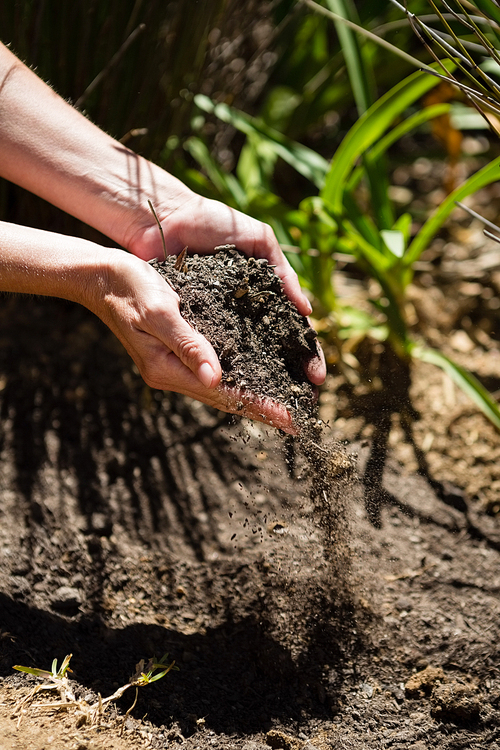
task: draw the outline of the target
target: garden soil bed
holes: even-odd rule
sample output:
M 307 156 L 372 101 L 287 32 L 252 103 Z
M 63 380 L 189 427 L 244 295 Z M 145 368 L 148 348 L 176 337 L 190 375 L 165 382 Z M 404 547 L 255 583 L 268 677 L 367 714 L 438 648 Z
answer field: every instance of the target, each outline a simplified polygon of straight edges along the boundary
M 4 297 L 0 309 L 0 748 L 7 750 L 119 750 L 147 747 L 325 750 L 332 748 L 413 750 L 500 747 L 500 532 L 498 500 L 500 437 L 440 372 L 425 364 L 412 368 L 413 436 L 426 455 L 434 484 L 418 474 L 413 446 L 406 442 L 396 414 L 383 476 L 384 494 L 380 529 L 368 522 L 361 481 L 374 429 L 346 396 L 346 379 L 334 365 L 319 399 L 319 416 L 326 421 L 323 447 L 343 440 L 345 453 L 356 462 L 356 473 L 337 472 L 328 536 L 317 512 L 308 464 L 287 438 L 262 425 L 234 419 L 183 398 L 147 389 L 112 334 L 83 308 L 61 301 Z M 457 279 L 456 273 L 445 293 L 416 285 L 414 302 L 432 320 L 434 341 L 474 370 L 495 391 L 500 353 L 494 335 L 475 323 L 497 313 L 491 302 L 494 278 Z M 141 690 L 133 710 L 133 688 L 104 713 L 97 727 L 84 722 L 74 706 L 47 707 L 56 697 L 45 694 L 16 709 L 37 680 L 12 670 L 14 665 L 46 668 L 70 654 L 75 697 L 90 704 L 126 683 L 140 660 L 167 653 L 180 668 Z M 469 316 L 471 336 L 468 340 L 456 330 L 464 315 Z M 446 317 L 438 322 L 432 305 Z M 328 549 L 333 533 L 337 552 Z

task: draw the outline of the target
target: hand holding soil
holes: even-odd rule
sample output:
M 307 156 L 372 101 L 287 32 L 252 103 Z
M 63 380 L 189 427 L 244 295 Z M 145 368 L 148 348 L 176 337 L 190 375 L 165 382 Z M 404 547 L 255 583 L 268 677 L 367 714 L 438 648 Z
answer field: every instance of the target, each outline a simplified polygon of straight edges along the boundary
M 147 384 L 157 389 L 179 392 L 219 409 L 262 421 L 290 432 L 296 432 L 295 420 L 299 412 L 309 413 L 315 400 L 311 381 L 321 382 L 323 361 L 319 356 L 314 331 L 284 294 L 280 280 L 266 260 L 247 259 L 229 246 L 220 249 L 215 255 L 188 256 L 178 271 L 175 266 L 177 256 L 170 256 L 165 263 L 146 263 L 119 251 L 113 254 L 104 294 L 97 292 L 89 305 L 123 343 Z
M 97 229 L 131 254 L 84 240 L 0 222 L 0 291 L 61 297 L 85 305 L 107 323 L 129 352 L 147 383 L 155 388 L 180 392 L 223 410 L 243 414 L 293 431 L 288 407 L 268 399 L 264 386 L 257 396 L 249 387 L 240 393 L 226 383 L 219 385 L 223 373 L 214 347 L 179 314 L 179 296 L 145 261 L 162 256 L 160 234 L 147 205 L 152 197 L 159 214 L 169 253 L 177 253 L 187 244 L 192 252 L 205 252 L 222 243 L 235 243 L 245 254 L 268 260 L 282 279 L 284 293 L 304 316 L 311 308 L 269 227 L 226 206 L 196 195 L 172 175 L 129 150 L 102 131 L 48 87 L 0 43 L 0 78 L 3 82 L 0 99 L 0 175 L 34 193 Z M 321 383 L 325 375 L 324 362 L 309 351 L 308 375 L 313 383 Z
M 163 262 L 153 261 L 152 265 L 180 295 L 180 312 L 196 331 L 206 336 L 214 348 L 222 369 L 221 381 L 216 390 L 217 401 L 213 404 L 224 410 L 251 417 L 293 433 L 312 415 L 315 397 L 311 381 L 322 382 L 324 361 L 320 355 L 315 332 L 284 293 L 281 282 L 266 259 L 246 258 L 232 244 L 214 248 L 214 255 L 170 256 Z

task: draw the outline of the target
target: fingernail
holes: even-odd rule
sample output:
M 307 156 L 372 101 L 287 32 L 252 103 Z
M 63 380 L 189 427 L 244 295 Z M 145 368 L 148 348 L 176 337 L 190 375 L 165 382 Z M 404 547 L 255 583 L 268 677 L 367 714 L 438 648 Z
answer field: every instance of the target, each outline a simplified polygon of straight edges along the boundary
M 306 305 L 307 311 L 305 314 L 306 316 L 311 314 L 313 309 L 311 304 L 309 300 L 305 297 L 304 298 Z
M 204 362 L 200 367 L 198 371 L 198 377 L 202 384 L 207 388 L 211 388 L 215 374 L 215 373 L 212 367 L 208 362 Z

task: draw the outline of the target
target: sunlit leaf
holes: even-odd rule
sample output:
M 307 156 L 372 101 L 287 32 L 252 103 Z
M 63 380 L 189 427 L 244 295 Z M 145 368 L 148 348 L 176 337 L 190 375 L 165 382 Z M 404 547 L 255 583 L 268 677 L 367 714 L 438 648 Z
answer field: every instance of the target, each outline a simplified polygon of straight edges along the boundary
M 449 358 L 441 352 L 436 350 L 414 345 L 411 349 L 412 356 L 420 360 L 437 366 L 443 370 L 463 392 L 467 394 L 481 411 L 492 423 L 498 429 L 500 429 L 500 410 L 498 404 L 484 386 L 479 382 L 477 378 L 461 366 Z
M 398 230 L 381 230 L 380 233 L 385 244 L 389 251 L 397 258 L 402 258 L 405 251 L 405 239 L 403 233 Z
M 342 210 L 345 185 L 358 160 L 378 139 L 382 137 L 395 120 L 403 114 L 407 108 L 438 83 L 433 77 L 425 73 L 419 72 L 413 74 L 397 85 L 375 103 L 357 122 L 350 130 L 342 142 L 333 158 L 323 187 L 321 191 L 321 196 L 335 214 L 340 214 Z

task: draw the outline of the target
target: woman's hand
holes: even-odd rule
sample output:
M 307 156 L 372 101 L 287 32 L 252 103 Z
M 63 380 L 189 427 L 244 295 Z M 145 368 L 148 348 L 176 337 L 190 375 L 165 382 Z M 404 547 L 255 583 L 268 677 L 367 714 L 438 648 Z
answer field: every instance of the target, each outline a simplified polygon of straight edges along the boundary
M 282 280 L 284 291 L 304 316 L 312 310 L 270 227 L 218 202 L 197 196 L 176 178 L 111 138 L 55 93 L 0 43 L 0 174 L 94 227 L 133 254 L 88 245 L 85 241 L 3 226 L 4 242 L 0 246 L 0 289 L 58 296 L 81 302 L 98 314 L 125 345 L 147 383 L 159 389 L 179 391 L 224 410 L 246 415 L 293 431 L 290 416 L 283 406 L 220 386 L 221 368 L 212 346 L 180 317 L 178 296 L 145 261 L 163 255 L 161 236 L 147 202 L 151 200 L 161 220 L 169 254 L 177 254 L 186 244 L 191 252 L 211 252 L 216 245 L 233 244 L 244 253 L 269 260 Z M 320 385 L 327 371 L 320 350 L 304 367 L 311 382 Z M 103 268 L 106 279 L 102 284 L 96 282 Z
M 154 388 L 182 393 L 218 409 L 263 422 L 292 433 L 297 431 L 285 406 L 268 399 L 221 384 L 221 368 L 216 354 L 210 343 L 184 320 L 179 311 L 179 296 L 169 285 L 148 263 L 120 251 L 112 251 L 105 277 L 95 288 L 97 293 L 95 302 L 88 304 L 121 341 L 134 361 L 146 383 Z
M 224 244 L 234 244 L 239 250 L 247 255 L 268 260 L 282 280 L 284 291 L 302 315 L 310 315 L 311 305 L 301 289 L 297 276 L 286 259 L 271 228 L 266 224 L 258 221 L 217 201 L 209 200 L 191 193 L 176 209 L 163 215 L 160 208 L 157 212 L 161 221 L 168 254 L 178 254 L 186 245 L 189 252 L 207 253 L 212 251 L 214 247 Z M 149 223 L 139 225 L 127 246 L 135 255 L 146 260 L 164 256 L 160 233 L 152 214 Z M 324 381 L 326 374 L 326 368 L 322 351 L 318 345 L 318 355 L 304 364 L 306 374 L 313 384 L 318 385 Z

